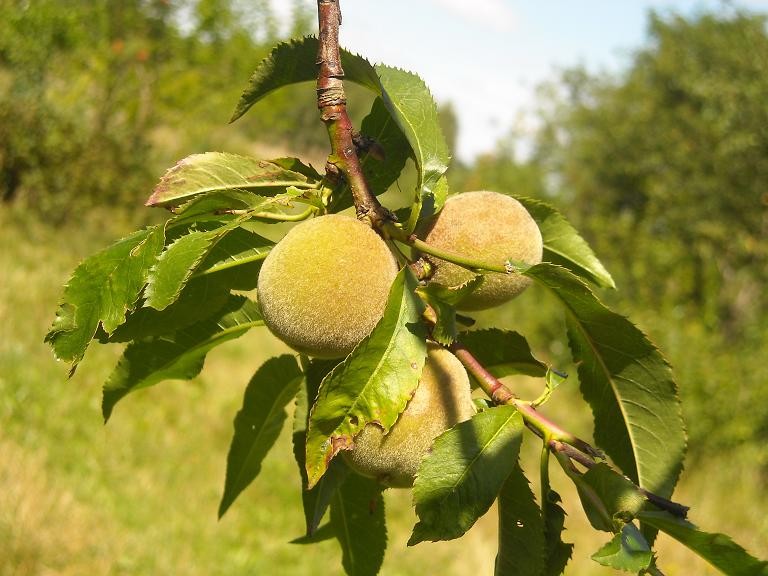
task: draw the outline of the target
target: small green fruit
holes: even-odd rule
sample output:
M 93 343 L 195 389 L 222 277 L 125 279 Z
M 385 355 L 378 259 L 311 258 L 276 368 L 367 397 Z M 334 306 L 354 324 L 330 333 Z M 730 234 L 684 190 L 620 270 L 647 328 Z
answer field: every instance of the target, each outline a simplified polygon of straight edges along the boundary
M 296 226 L 275 246 L 264 261 L 259 274 L 257 289 L 259 302 L 266 326 L 279 338 L 297 351 L 319 358 L 337 358 L 347 356 L 357 344 L 372 331 L 384 311 L 390 287 L 398 271 L 398 264 L 386 244 L 370 227 L 351 217 L 333 214 L 312 219 Z
M 352 469 L 363 475 L 375 478 L 384 484 L 393 487 L 411 487 L 422 459 L 429 451 L 436 437 L 456 424 L 470 418 L 475 413 L 468 376 L 460 361 L 450 351 L 429 343 L 427 358 L 418 387 L 405 409 L 386 436 L 378 425 L 368 424 L 355 439 L 353 449 L 341 453 Z
M 536 223 L 524 207 L 517 200 L 499 193 L 488 191 L 473 191 L 451 197 L 421 236 L 425 242 L 435 247 L 481 261 L 502 265 L 508 260 L 517 260 L 532 265 L 541 262 L 543 253 L 543 243 L 540 231 Z M 461 301 L 457 308 L 464 310 L 481 310 L 495 307 L 517 296 L 532 282 L 529 278 L 516 274 L 486 273 L 480 286 Z M 430 281 L 451 287 L 460 286 L 474 277 L 476 273 L 449 262 L 427 255 L 428 260 L 434 265 L 435 271 Z

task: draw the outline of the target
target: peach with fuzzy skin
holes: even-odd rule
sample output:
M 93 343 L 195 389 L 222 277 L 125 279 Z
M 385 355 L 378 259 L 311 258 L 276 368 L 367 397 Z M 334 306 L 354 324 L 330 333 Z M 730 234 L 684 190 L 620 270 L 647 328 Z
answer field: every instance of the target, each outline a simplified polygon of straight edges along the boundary
M 430 449 L 436 437 L 459 422 L 467 420 L 475 413 L 468 376 L 461 363 L 450 351 L 429 343 L 427 358 L 418 387 L 401 415 L 386 435 L 378 425 L 368 424 L 354 440 L 353 450 L 340 452 L 353 470 L 365 476 L 373 477 L 389 487 L 411 487 L 421 462 Z
M 370 333 L 383 314 L 391 285 L 398 271 L 397 262 L 386 244 L 370 227 L 351 217 L 335 214 L 329 214 L 302 223 L 293 228 L 270 252 L 260 270 L 257 288 L 258 297 L 265 323 L 272 333 L 297 351 L 318 358 L 339 358 L 348 355 L 357 344 Z
M 440 213 L 435 217 L 421 236 L 425 242 L 435 247 L 483 262 L 502 265 L 508 260 L 518 260 L 532 265 L 541 262 L 543 253 L 543 240 L 538 226 L 526 209 L 515 199 L 497 192 L 485 191 L 476 191 L 459 194 L 448 199 Z M 517 296 L 531 283 L 530 279 L 515 273 L 509 274 L 486 272 L 480 286 L 460 302 L 457 308 L 464 310 L 481 310 L 495 307 Z M 435 271 L 430 281 L 443 285 L 454 287 L 465 283 L 474 277 L 475 273 L 452 263 L 427 255 L 428 260 L 434 265 Z

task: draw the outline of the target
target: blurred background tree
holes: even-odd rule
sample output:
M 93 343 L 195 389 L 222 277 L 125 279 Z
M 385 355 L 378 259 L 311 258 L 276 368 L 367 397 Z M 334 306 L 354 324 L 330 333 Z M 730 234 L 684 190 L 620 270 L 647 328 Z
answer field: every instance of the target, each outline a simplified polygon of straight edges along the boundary
M 95 206 L 136 209 L 163 169 L 187 154 L 226 146 L 231 152 L 251 151 L 256 141 L 263 147 L 278 148 L 299 145 L 301 151 L 322 146 L 327 138 L 318 124 L 312 91 L 277 94 L 248 121 L 227 127 L 227 120 L 252 69 L 277 41 L 277 22 L 266 0 L 244 2 L 240 0 L 129 0 L 118 2 L 103 0 L 36 1 L 0 0 L 0 174 L 0 197 L 4 203 L 20 203 L 56 224 Z M 304 3 L 295 1 L 290 32 L 299 36 L 311 31 L 314 16 Z
M 693 456 L 737 447 L 752 451 L 767 465 L 768 457 L 754 445 L 768 438 L 768 370 L 765 366 L 768 263 L 768 42 L 765 17 L 735 12 L 728 14 L 703 14 L 693 17 L 649 15 L 648 44 L 633 55 L 628 69 L 619 75 L 591 75 L 583 69 L 565 70 L 558 80 L 540 88 L 539 126 L 530 159 L 516 160 L 513 143 L 501 142 L 495 154 L 480 157 L 472 168 L 460 174 L 460 188 L 493 187 L 552 198 L 590 242 L 616 278 L 620 292 L 604 295 L 647 327 L 672 360 L 682 385 Z
M 210 149 L 272 157 L 290 154 L 322 162 L 328 143 L 309 84 L 274 93 L 237 124 L 226 123 L 251 71 L 280 37 L 314 32 L 315 16 L 311 2 L 293 0 L 289 25 L 279 22 L 267 0 L 0 0 L 0 383 L 0 452 L 7 461 L 0 469 L 0 574 L 79 573 L 178 573 L 268 573 L 279 559 L 296 574 L 310 573 L 337 549 L 285 549 L 285 534 L 300 531 L 304 519 L 289 515 L 294 503 L 273 511 L 299 494 L 291 482 L 254 485 L 245 503 L 220 524 L 213 522 L 234 409 L 260 356 L 273 355 L 274 340 L 257 333 L 211 358 L 201 382 L 141 395 L 124 407 L 126 414 L 105 429 L 100 424 L 98 390 L 117 357 L 108 350 L 93 356 L 71 389 L 43 341 L 61 285 L 77 260 L 154 215 L 140 207 L 160 174 L 180 157 Z M 469 162 L 455 162 L 448 173 L 453 191 L 488 188 L 549 200 L 573 221 L 614 275 L 620 291 L 600 294 L 629 315 L 658 343 L 675 368 L 691 438 L 691 451 L 679 498 L 696 500 L 702 525 L 727 532 L 762 556 L 767 554 L 768 519 L 759 505 L 768 473 L 768 302 L 765 297 L 768 268 L 768 41 L 765 18 L 728 9 L 689 17 L 649 14 L 648 40 L 619 74 L 591 74 L 583 69 L 567 70 L 541 89 L 534 136 L 522 147 L 516 130 L 489 152 Z M 401 523 L 393 526 L 391 552 L 402 574 L 422 574 L 425 562 L 439 562 L 446 574 L 477 572 L 496 524 L 492 519 L 472 530 L 474 555 L 457 555 L 449 545 L 404 551 L 410 520 L 408 502 L 390 502 Z M 534 295 L 499 312 L 557 366 L 568 366 L 567 343 L 557 340 L 557 308 Z M 347 94 L 356 126 L 370 107 L 370 96 L 350 85 Z M 453 151 L 460 128 L 450 103 L 441 103 L 441 122 Z M 296 476 L 291 458 L 275 458 L 266 465 L 286 479 Z M 564 419 L 579 418 L 577 393 L 564 409 Z M 568 509 L 572 537 L 577 538 L 581 512 Z M 670 574 L 704 573 L 690 567 L 688 556 Z M 586 556 L 573 573 L 596 570 Z M 408 192 L 409 168 L 398 187 Z M 160 523 L 157 510 L 169 511 Z

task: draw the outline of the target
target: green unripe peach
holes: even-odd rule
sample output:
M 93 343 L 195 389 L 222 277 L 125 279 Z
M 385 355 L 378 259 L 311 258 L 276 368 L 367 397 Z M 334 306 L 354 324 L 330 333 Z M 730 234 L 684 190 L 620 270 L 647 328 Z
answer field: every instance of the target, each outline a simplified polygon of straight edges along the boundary
M 258 297 L 265 323 L 272 333 L 297 351 L 319 358 L 337 358 L 346 356 L 374 328 L 384 311 L 390 287 L 398 271 L 397 263 L 386 244 L 370 227 L 351 217 L 331 213 L 296 225 L 273 249 L 262 264 L 257 286 Z
M 460 361 L 450 351 L 429 343 L 427 358 L 418 387 L 404 410 L 386 436 L 380 427 L 369 423 L 355 439 L 353 449 L 341 453 L 352 469 L 363 475 L 378 479 L 381 483 L 393 487 L 411 487 L 422 459 L 429 451 L 436 437 L 456 424 L 470 418 L 475 411 L 471 396 L 469 379 Z
M 489 191 L 475 191 L 460 194 L 449 198 L 442 209 L 421 236 L 425 242 L 437 248 L 455 253 L 475 260 L 503 266 L 507 260 L 520 261 L 533 265 L 542 261 L 543 241 L 538 225 L 520 202 L 506 195 Z M 488 272 L 479 287 L 460 302 L 457 308 L 464 310 L 481 310 L 495 307 L 517 296 L 532 282 L 529 278 L 516 274 L 507 274 Z M 461 285 L 473 278 L 476 273 L 449 262 L 427 255 L 435 270 L 430 281 L 452 287 Z

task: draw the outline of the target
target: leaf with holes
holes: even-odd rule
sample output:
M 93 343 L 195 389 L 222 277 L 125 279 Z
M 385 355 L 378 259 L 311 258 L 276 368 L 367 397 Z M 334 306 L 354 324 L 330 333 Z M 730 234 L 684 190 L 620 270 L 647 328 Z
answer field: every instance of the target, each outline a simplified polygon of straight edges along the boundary
M 422 307 L 415 293 L 417 280 L 406 266 L 398 274 L 391 288 L 384 314 L 370 335 L 363 340 L 342 363 L 332 370 L 323 381 L 310 415 L 307 439 L 306 467 L 309 487 L 313 487 L 325 473 L 332 458 L 342 449 L 350 449 L 353 445 L 353 438 L 370 422 L 376 422 L 386 433 L 395 422 L 416 388 L 425 362 L 426 350 L 425 336 L 421 322 Z
M 541 576 L 545 565 L 545 547 L 544 524 L 541 513 L 527 479 L 518 464 L 504 483 L 498 498 L 499 532 L 499 541 L 494 576 Z

